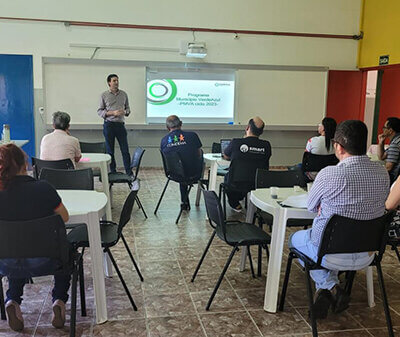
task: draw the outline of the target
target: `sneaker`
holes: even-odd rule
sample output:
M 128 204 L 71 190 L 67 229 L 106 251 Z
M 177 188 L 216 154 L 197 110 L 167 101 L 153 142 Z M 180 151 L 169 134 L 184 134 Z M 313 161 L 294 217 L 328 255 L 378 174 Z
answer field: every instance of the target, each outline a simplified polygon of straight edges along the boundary
M 243 209 L 241 205 L 240 204 L 235 207 L 232 207 L 231 205 L 232 210 L 238 213 L 240 213 Z
M 11 329 L 15 331 L 22 331 L 24 328 L 24 323 L 20 307 L 20 305 L 16 302 L 12 300 L 8 300 L 6 304 L 7 321 Z
M 333 290 L 333 311 L 334 313 L 338 313 L 342 312 L 348 308 L 349 307 L 350 297 L 340 286 L 336 285 Z
M 333 300 L 332 299 L 332 295 L 330 291 L 326 289 L 320 289 L 316 292 L 315 296 L 314 303 L 312 307 L 313 314 L 315 319 L 323 319 L 327 318 L 328 312 Z
M 61 300 L 56 300 L 53 304 L 53 312 L 51 324 L 56 328 L 63 328 L 65 323 L 65 303 Z

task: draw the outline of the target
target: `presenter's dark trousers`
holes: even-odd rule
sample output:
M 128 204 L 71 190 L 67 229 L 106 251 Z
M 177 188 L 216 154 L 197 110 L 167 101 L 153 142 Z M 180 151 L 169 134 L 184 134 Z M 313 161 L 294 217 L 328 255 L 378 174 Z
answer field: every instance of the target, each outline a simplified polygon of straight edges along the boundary
M 106 148 L 107 152 L 111 157 L 111 161 L 110 168 L 111 172 L 116 172 L 116 164 L 114 154 L 115 143 L 115 139 L 117 139 L 119 144 L 123 160 L 125 170 L 128 175 L 133 174 L 130 165 L 131 161 L 128 144 L 127 137 L 127 132 L 125 126 L 123 122 L 113 122 L 105 121 L 103 127 L 103 133 L 105 138 L 106 144 Z

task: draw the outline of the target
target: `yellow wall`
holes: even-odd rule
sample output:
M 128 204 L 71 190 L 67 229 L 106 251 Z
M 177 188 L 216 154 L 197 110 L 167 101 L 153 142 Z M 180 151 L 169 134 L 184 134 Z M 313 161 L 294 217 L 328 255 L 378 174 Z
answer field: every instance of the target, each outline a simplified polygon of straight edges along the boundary
M 400 64 L 400 40 L 399 36 L 400 30 L 400 0 L 363 0 L 364 4 L 363 13 L 361 24 L 361 29 L 364 33 L 364 37 L 360 42 L 360 50 L 358 68 L 374 67 L 379 65 L 379 56 L 384 55 L 390 55 L 389 64 Z

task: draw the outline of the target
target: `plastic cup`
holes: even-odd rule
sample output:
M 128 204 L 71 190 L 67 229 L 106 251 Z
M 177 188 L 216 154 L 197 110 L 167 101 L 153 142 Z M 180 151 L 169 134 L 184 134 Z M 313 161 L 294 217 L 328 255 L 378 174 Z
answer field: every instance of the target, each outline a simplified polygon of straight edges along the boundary
M 279 188 L 277 187 L 270 187 L 270 192 L 272 200 L 273 199 L 277 199 L 278 197 L 278 192 Z

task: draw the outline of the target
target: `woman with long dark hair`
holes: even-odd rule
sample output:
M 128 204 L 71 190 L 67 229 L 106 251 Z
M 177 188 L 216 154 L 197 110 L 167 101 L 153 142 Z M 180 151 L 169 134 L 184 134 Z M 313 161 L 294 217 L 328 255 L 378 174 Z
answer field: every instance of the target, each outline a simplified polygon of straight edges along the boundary
M 332 142 L 333 137 L 335 133 L 337 124 L 335 120 L 329 117 L 325 117 L 322 121 L 318 126 L 318 130 L 319 136 L 316 136 L 309 139 L 306 145 L 306 151 L 314 154 L 323 155 L 333 154 L 334 150 Z
M 39 181 L 27 175 L 27 168 L 26 155 L 20 148 L 13 144 L 0 146 L 0 219 L 8 221 L 20 221 L 31 220 L 46 217 L 58 213 L 66 222 L 69 216 L 56 190 L 45 181 Z M 24 285 L 29 277 L 51 274 L 57 267 L 57 261 L 49 258 L 31 258 L 27 259 L 0 259 L 0 275 L 8 276 L 9 287 L 6 293 L 6 311 L 8 323 L 12 330 L 17 331 L 23 330 L 24 324 L 20 306 L 22 299 Z M 53 304 L 53 310 L 52 325 L 57 328 L 63 327 L 65 320 L 65 303 L 68 298 L 68 291 L 70 283 L 70 274 L 59 273 L 54 275 L 54 287 L 52 292 Z

